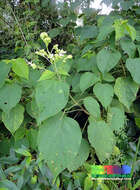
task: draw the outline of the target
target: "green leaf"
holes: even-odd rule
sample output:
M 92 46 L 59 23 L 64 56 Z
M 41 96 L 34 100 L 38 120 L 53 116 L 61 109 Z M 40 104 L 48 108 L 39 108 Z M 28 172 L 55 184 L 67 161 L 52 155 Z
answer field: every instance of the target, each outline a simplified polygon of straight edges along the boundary
M 94 122 L 88 126 L 88 137 L 91 144 L 95 149 L 97 155 L 100 161 L 102 162 L 106 159 L 109 158 L 113 150 L 114 144 L 115 144 L 114 137 L 112 130 L 104 121 L 97 121 L 99 122 Z
M 30 129 L 29 131 L 28 129 L 27 136 L 30 146 L 33 150 L 37 150 L 37 143 L 36 138 L 37 140 L 38 131 L 35 129 Z
M 31 157 L 31 155 L 28 149 L 24 146 L 20 147 L 22 148 L 18 148 L 14 151 L 17 153 L 27 157 Z
M 42 0 L 41 2 L 41 6 L 44 8 L 48 5 L 49 1 L 50 0 Z
M 8 76 L 9 70 L 10 72 L 11 64 L 10 63 L 0 62 L 0 89 L 4 84 L 5 80 Z
M 132 59 L 130 58 L 126 60 L 126 67 L 131 74 L 131 75 L 133 79 L 136 83 L 140 84 L 140 74 L 139 70 L 140 66 L 140 58 L 138 58 Z
M 119 101 L 123 104 L 129 109 L 133 101 L 135 100 L 137 92 L 139 88 L 139 86 L 129 78 L 120 77 L 118 78 L 117 79 L 115 83 L 114 90 L 114 91 L 116 95 L 119 99 Z
M 121 57 L 121 55 L 118 51 L 112 52 L 111 51 L 106 49 L 102 49 L 97 55 L 97 65 L 100 71 L 103 73 L 109 72 L 110 70 L 116 66 L 119 61 Z
M 136 38 L 136 31 L 134 27 L 128 24 L 125 26 L 125 27 L 128 33 L 132 40 L 133 42 Z
M 139 179 L 133 187 L 132 190 L 135 190 L 140 187 L 140 181 Z
M 80 128 L 77 122 L 74 120 L 66 116 L 62 117 L 62 113 L 60 113 L 55 116 L 50 118 L 47 120 L 40 126 L 38 138 L 38 146 L 40 153 L 41 151 L 42 156 L 47 162 L 50 168 L 53 173 L 55 178 L 56 178 L 58 174 L 68 166 L 70 162 L 74 159 L 78 152 L 80 147 L 82 136 Z
M 71 78 L 72 92 L 81 92 L 80 87 L 80 78 L 81 74 L 77 73 L 73 76 L 72 75 L 70 76 Z
M 83 139 L 82 139 L 79 151 L 78 152 L 78 153 L 73 160 L 71 160 L 70 164 L 69 162 L 67 169 L 68 167 L 69 171 L 73 171 L 78 169 L 79 167 L 83 165 L 83 164 L 87 159 L 89 155 L 89 145 L 87 141 Z
M 83 93 L 86 89 L 87 89 L 92 86 L 96 83 L 100 81 L 100 77 L 99 74 L 89 72 L 85 72 L 85 73 L 81 75 L 80 80 L 80 88 Z
M 6 189 L 10 190 L 14 190 L 12 189 L 17 190 L 18 190 L 18 189 L 14 182 L 8 181 L 10 180 L 5 179 L 5 180 L 0 181 L 0 188 L 5 188 L 2 190 L 8 190 Z
M 76 66 L 75 66 L 77 70 L 77 72 L 84 71 L 84 72 L 87 71 L 91 71 L 95 72 L 95 73 L 99 71 L 97 65 L 96 60 L 96 56 L 92 56 L 89 58 L 81 58 L 77 60 L 76 61 Z
M 121 40 L 120 42 L 121 46 L 124 51 L 125 54 L 126 52 L 129 56 L 130 57 L 134 57 L 136 49 L 136 47 L 134 43 L 128 39 L 123 40 L 125 39 Z
M 93 181 L 90 177 L 86 177 L 84 181 L 84 190 L 91 190 L 92 187 L 93 189 Z
M 40 82 L 39 82 L 35 90 L 35 100 L 39 109 L 39 111 L 37 119 L 38 123 L 39 123 L 48 118 L 56 114 L 63 109 L 66 105 L 68 101 L 69 91 L 69 87 L 67 83 L 61 81 L 51 80 L 45 80 Z
M 109 73 L 104 73 L 102 77 L 103 80 L 108 82 L 112 82 L 116 79 Z
M 128 2 L 124 1 L 120 1 L 120 5 L 122 10 L 126 10 L 131 9 L 134 4 L 134 2 L 130 0 L 126 1 Z
M 125 116 L 123 111 L 117 107 L 112 107 L 110 108 L 109 109 L 107 115 L 107 121 L 110 126 L 111 126 L 112 130 L 117 131 L 122 130 L 120 129 L 124 128 L 124 122 Z
M 136 118 L 135 119 L 135 123 L 140 129 L 140 118 L 138 117 Z
M 136 39 L 136 31 L 134 27 L 128 24 L 128 20 L 124 20 L 119 19 L 115 20 L 114 25 L 116 35 L 115 37 L 117 42 L 119 40 L 127 34 L 130 36 L 133 41 Z
M 102 22 L 100 27 L 99 30 L 99 34 L 97 38 L 98 41 L 101 41 L 106 39 L 106 37 L 110 36 L 108 35 L 112 33 L 114 29 L 112 25 L 113 25 L 113 21 L 112 17 L 108 16 L 104 18 L 102 17 L 101 17 L 97 20 L 101 19 L 100 20 L 104 19 L 104 20 L 100 22 Z
M 123 24 L 126 22 L 127 24 L 127 20 L 123 21 L 119 19 L 117 19 L 117 21 L 116 19 L 114 23 L 115 33 L 115 40 L 117 41 L 122 38 L 125 34 L 125 28 Z
M 29 77 L 29 70 L 28 65 L 24 59 L 22 58 L 19 58 L 11 60 L 12 65 L 12 69 L 17 75 L 26 79 L 30 78 Z
M 106 184 L 102 183 L 99 185 L 101 185 L 101 189 L 104 190 L 109 190 L 108 186 Z
M 49 33 L 50 38 L 54 38 L 60 34 L 61 32 L 61 27 L 57 27 L 59 28 L 54 28 L 50 30 L 49 29 L 48 35 Z
M 18 102 L 20 101 L 22 90 L 20 86 L 16 84 L 6 84 L 1 88 L 0 89 L 0 107 L 4 112 L 8 112 L 9 111 L 14 107 L 15 107 Z
M 93 25 L 94 26 L 86 25 L 84 27 L 80 27 L 76 28 L 76 33 L 79 37 L 80 35 L 80 41 L 81 41 L 91 38 L 95 38 L 97 36 L 98 32 L 97 27 Z
M 94 98 L 90 97 L 86 97 L 83 102 L 84 102 L 84 105 L 85 107 L 92 116 L 96 118 L 100 118 L 101 117 L 100 114 L 100 107 L 98 103 Z
M 71 22 L 71 18 L 69 17 L 64 18 L 60 19 L 59 23 L 62 25 L 63 25 L 63 27 L 67 26 L 67 24 Z
M 23 85 L 25 87 L 31 88 L 36 86 L 37 85 L 37 81 L 38 81 L 41 75 L 41 70 L 36 69 L 32 69 L 30 66 L 29 73 L 29 79 L 28 80 L 23 78 L 21 78 L 22 84 L 20 85 Z
M 43 72 L 39 80 L 40 81 L 49 79 L 53 78 L 56 74 L 53 72 L 49 70 L 47 70 Z
M 26 110 L 28 114 L 32 117 L 36 119 L 37 118 L 39 113 L 39 109 L 37 105 L 34 97 L 33 97 L 31 102 L 27 103 L 26 106 Z
M 20 127 L 23 121 L 24 117 L 24 107 L 22 105 L 18 104 L 15 107 L 10 110 L 11 111 L 7 113 L 3 112 L 2 115 L 2 120 L 7 129 L 13 134 L 14 134 L 16 130 Z
M 94 86 L 93 91 L 94 93 L 103 106 L 106 108 L 109 106 L 112 100 L 114 94 L 113 87 L 111 85 L 107 84 L 104 84 L 98 83 Z

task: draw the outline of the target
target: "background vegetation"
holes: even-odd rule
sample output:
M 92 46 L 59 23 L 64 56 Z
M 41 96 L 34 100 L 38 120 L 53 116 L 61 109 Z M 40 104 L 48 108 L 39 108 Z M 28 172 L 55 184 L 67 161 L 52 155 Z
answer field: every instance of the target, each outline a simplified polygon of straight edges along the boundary
M 140 185 L 139 174 L 140 176 L 140 150 L 139 146 L 140 140 L 140 90 L 139 92 L 140 78 L 140 4 L 139 0 L 103 0 L 102 2 L 108 5 L 112 5 L 112 12 L 108 15 L 101 15 L 99 10 L 92 9 L 92 0 L 65 0 L 60 2 L 53 0 L 4 0 L 0 2 L 0 190 L 27 190 L 31 189 L 40 190 L 54 190 L 61 189 L 71 190 L 76 189 L 81 190 L 88 190 L 93 189 L 97 190 L 138 189 Z M 132 181 L 95 181 L 91 180 L 90 175 L 91 166 L 94 165 L 122 165 L 126 164 L 132 167 L 131 173 Z

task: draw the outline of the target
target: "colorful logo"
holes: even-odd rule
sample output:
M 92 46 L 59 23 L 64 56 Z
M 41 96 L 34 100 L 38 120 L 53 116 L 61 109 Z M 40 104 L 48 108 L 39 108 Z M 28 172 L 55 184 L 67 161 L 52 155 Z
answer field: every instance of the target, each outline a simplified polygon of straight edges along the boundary
M 98 165 L 94 165 L 92 166 L 91 167 L 91 176 L 93 180 L 101 179 L 105 180 L 108 179 L 113 180 L 111 179 L 116 180 L 131 180 L 131 174 L 130 176 L 131 171 L 131 167 L 127 165 L 117 166 L 119 165 L 108 165 L 102 166 L 100 165 L 96 166 Z

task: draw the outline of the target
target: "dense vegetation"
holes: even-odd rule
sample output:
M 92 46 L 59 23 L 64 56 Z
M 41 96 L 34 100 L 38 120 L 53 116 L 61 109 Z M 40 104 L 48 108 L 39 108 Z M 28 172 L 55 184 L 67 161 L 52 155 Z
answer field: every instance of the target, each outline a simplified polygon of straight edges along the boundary
M 120 190 L 138 189 L 140 185 L 139 175 L 140 175 L 140 100 L 140 93 L 139 89 L 140 83 L 140 13 L 139 0 L 103 0 L 107 5 L 112 4 L 113 11 L 108 15 L 100 15 L 100 10 L 96 10 L 91 7 L 92 0 L 66 0 L 63 2 L 58 2 L 54 0 L 26 0 L 12 1 L 4 0 L 0 2 L 0 123 L 0 190 L 63 190 L 88 190 L 92 189 L 97 190 Z M 126 164 L 131 166 L 131 181 L 93 181 L 90 177 L 91 166 L 94 165 L 121 165 Z

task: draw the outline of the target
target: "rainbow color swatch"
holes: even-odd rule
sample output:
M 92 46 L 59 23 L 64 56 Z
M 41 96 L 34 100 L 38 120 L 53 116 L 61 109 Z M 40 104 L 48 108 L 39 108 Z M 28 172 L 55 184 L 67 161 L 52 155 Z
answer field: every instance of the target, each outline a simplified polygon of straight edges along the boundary
M 119 178 L 124 179 L 131 179 L 130 176 L 131 171 L 131 167 L 127 165 L 117 166 L 119 165 L 106 165 L 102 166 L 100 165 L 96 166 L 98 165 L 94 165 L 92 166 L 91 167 L 91 175 L 92 179 L 100 178 L 109 179 L 121 179 Z

